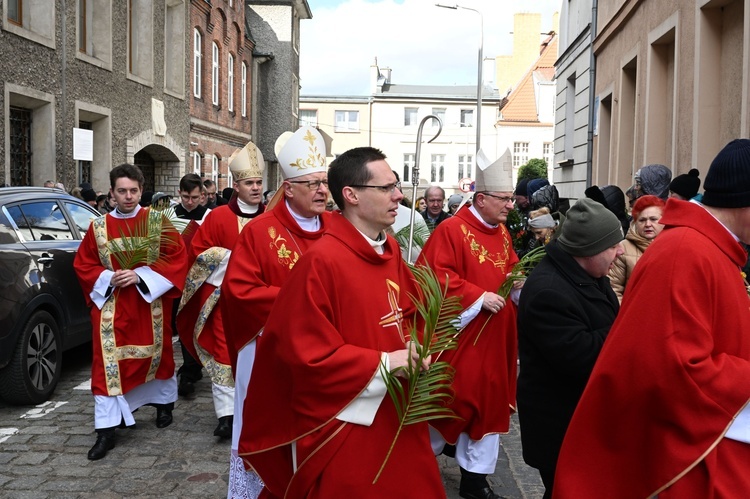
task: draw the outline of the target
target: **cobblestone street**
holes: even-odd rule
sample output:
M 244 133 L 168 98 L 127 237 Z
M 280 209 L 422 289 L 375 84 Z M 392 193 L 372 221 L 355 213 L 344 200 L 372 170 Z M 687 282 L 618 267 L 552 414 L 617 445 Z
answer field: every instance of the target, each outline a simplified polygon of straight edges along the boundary
M 13 407 L 0 404 L 0 496 L 4 498 L 95 498 L 144 497 L 179 498 L 220 498 L 226 496 L 230 441 L 220 441 L 211 435 L 216 424 L 211 397 L 210 381 L 205 378 L 196 385 L 196 397 L 191 400 L 180 399 L 175 403 L 174 422 L 168 427 L 159 431 L 154 425 L 155 409 L 145 406 L 134 414 L 137 424 L 135 429 L 117 430 L 117 446 L 101 461 L 89 461 L 85 455 L 96 439 L 93 429 L 93 401 L 88 387 L 90 371 L 89 344 L 66 354 L 62 379 L 51 401 L 38 407 Z M 523 464 L 516 417 L 510 434 L 503 437 L 498 468 L 490 480 L 497 493 L 508 498 L 529 499 L 541 497 L 541 484 L 536 471 Z M 459 471 L 454 461 L 441 456 L 440 462 L 449 499 L 458 498 Z

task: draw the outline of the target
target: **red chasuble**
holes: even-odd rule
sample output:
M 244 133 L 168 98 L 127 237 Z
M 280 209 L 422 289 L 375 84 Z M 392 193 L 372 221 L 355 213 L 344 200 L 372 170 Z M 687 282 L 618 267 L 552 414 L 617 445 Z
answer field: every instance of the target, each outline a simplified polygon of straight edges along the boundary
M 242 232 L 235 246 L 222 286 L 221 312 L 227 317 L 225 331 L 232 364 L 236 364 L 237 354 L 247 343 L 253 340 L 264 326 L 280 288 L 299 259 L 313 243 L 319 240 L 327 228 L 330 213 L 324 212 L 319 216 L 320 230 L 313 232 L 308 232 L 300 228 L 288 210 L 286 203 L 282 201 L 271 210 L 253 220 Z
M 192 238 L 189 251 L 191 266 L 184 293 L 190 293 L 188 300 L 177 315 L 177 326 L 182 342 L 195 358 L 200 360 L 211 374 L 214 381 L 225 386 L 232 386 L 232 377 L 230 367 L 230 356 L 226 341 L 221 309 L 217 304 L 223 300 L 223 288 L 220 296 L 217 287 L 204 281 L 213 271 L 228 252 L 232 251 L 242 229 L 253 217 L 242 215 L 236 203 L 221 206 L 211 211 Z M 197 352 L 194 343 L 197 323 L 199 330 L 197 339 L 201 352 Z
M 136 233 L 148 223 L 149 232 L 163 233 L 163 224 L 169 224 L 163 217 L 154 218 L 149 209 L 142 209 L 131 219 L 118 219 L 109 214 L 94 220 L 82 242 L 73 264 L 91 312 L 93 338 L 92 391 L 94 395 L 116 396 L 124 394 L 136 387 L 154 379 L 170 379 L 174 373 L 174 362 L 172 344 L 172 330 L 170 320 L 174 298 L 180 294 L 187 270 L 187 258 L 184 245 L 176 230 L 170 244 L 156 240 L 156 246 L 149 253 L 149 263 L 136 264 L 134 268 L 147 265 L 155 272 L 173 283 L 174 287 L 150 304 L 146 302 L 134 285 L 114 289 L 101 310 L 93 304 L 89 295 L 101 273 L 107 268 L 112 271 L 120 269 L 118 262 L 110 253 L 112 249 L 111 241 Z
M 610 332 L 566 434 L 560 454 L 553 493 L 555 498 L 643 498 L 658 494 L 658 498 L 734 498 L 750 496 L 750 445 L 722 437 L 734 418 L 750 399 L 750 301 L 739 270 L 748 256 L 732 235 L 703 208 L 688 202 L 669 199 L 661 221 L 666 227 L 635 266 L 618 316 Z
M 483 310 L 466 326 L 459 338 L 458 349 L 444 353 L 440 359 L 451 363 L 456 369 L 454 382 L 455 398 L 451 407 L 461 419 L 441 419 L 430 423 L 450 443 L 455 443 L 460 433 L 466 432 L 472 440 L 480 440 L 487 434 L 508 433 L 511 410 L 515 408 L 517 357 L 516 306 L 508 299 L 505 308 L 495 315 Z M 440 279 L 448 279 L 448 295 L 461 296 L 462 307 L 469 308 L 485 291 L 496 292 L 518 259 L 513 249 L 510 235 L 503 224 L 494 229 L 482 224 L 468 208 L 463 208 L 453 217 L 442 222 L 430 236 L 417 263 L 432 267 Z
M 361 234 L 340 213 L 331 215 L 328 231 L 295 266 L 279 294 L 262 335 L 258 339 L 258 349 L 246 401 L 262 405 L 262 411 L 246 406 L 239 452 L 263 479 L 272 497 L 307 498 L 356 497 L 361 498 L 408 497 L 446 497 L 436 462 L 430 446 L 427 424 L 423 423 L 404 427 L 384 470 L 376 484 L 372 484 L 396 434 L 398 422 L 394 406 L 386 394 L 370 427 L 336 420 L 336 416 L 364 391 L 380 367 L 381 353 L 403 349 L 405 338 L 401 319 L 411 307 L 407 294 L 414 291 L 411 273 L 401 259 L 401 252 L 395 240 L 389 236 L 382 255 L 378 255 Z M 295 443 L 298 470 L 293 474 L 290 443 Z

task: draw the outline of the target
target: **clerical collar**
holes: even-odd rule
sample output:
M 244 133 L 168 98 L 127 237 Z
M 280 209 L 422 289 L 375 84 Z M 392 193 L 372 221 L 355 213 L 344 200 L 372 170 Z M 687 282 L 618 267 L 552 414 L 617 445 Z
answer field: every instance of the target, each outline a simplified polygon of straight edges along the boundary
M 499 226 L 497 225 L 492 225 L 487 223 L 481 216 L 476 209 L 474 205 L 473 205 L 469 207 L 469 211 L 485 226 L 488 228 L 495 229 Z
M 242 213 L 247 214 L 253 214 L 257 212 L 259 207 L 259 205 L 257 204 L 253 205 L 243 202 L 241 199 L 237 198 L 236 200 L 239 208 Z
M 122 213 L 117 206 L 116 208 L 109 213 L 111 215 L 115 218 L 122 219 L 127 219 L 134 218 L 138 213 L 141 209 L 141 205 L 137 205 L 130 213 Z
M 362 232 L 357 229 L 376 252 L 381 255 L 384 254 L 384 245 L 387 239 L 387 237 L 384 231 L 380 232 L 377 240 L 374 240 Z
M 286 208 L 300 227 L 302 229 L 307 232 L 315 232 L 320 230 L 320 224 L 319 217 L 315 216 L 310 218 L 303 217 L 295 212 L 291 207 L 288 201 L 285 199 Z

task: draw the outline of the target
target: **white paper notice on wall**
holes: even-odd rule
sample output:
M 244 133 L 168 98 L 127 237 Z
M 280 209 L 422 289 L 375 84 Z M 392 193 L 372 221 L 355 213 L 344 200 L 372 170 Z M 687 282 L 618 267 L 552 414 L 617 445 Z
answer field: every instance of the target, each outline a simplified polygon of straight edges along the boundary
M 93 161 L 93 131 L 79 128 L 73 128 L 73 160 L 89 161 Z
M 165 136 L 167 128 L 164 116 L 164 105 L 162 101 L 152 98 L 152 126 L 154 134 L 158 136 Z

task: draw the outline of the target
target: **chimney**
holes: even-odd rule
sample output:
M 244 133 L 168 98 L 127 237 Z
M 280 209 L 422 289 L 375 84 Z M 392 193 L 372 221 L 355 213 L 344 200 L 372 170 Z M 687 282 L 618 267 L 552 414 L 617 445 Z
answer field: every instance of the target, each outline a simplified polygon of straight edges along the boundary
M 374 62 L 370 67 L 370 86 L 371 84 L 370 90 L 371 94 L 379 93 L 379 85 L 380 71 L 378 65 L 377 57 L 375 57 Z

